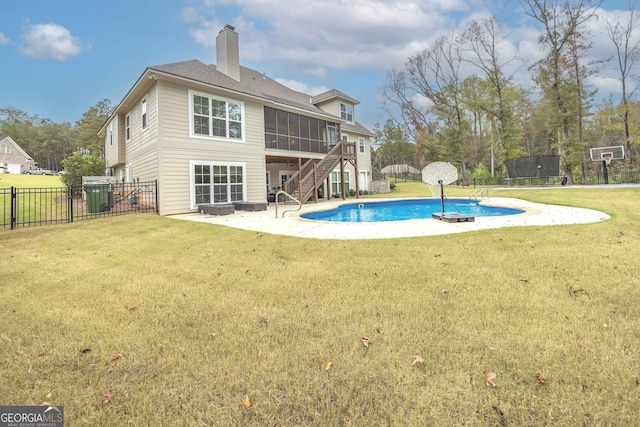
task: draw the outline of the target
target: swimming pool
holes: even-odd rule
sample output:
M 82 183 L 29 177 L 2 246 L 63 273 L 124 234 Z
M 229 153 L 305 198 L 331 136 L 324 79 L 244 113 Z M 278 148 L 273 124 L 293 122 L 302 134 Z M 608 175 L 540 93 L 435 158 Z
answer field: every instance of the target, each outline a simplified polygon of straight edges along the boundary
M 432 213 L 442 212 L 441 199 L 412 199 L 410 200 L 403 200 L 379 202 L 361 202 L 342 205 L 333 209 L 308 213 L 301 215 L 302 218 L 325 221 L 342 222 L 373 222 L 398 221 L 416 219 L 432 219 Z M 478 217 L 487 216 L 499 216 L 519 214 L 525 212 L 517 209 L 484 206 L 475 201 L 471 201 L 467 199 L 448 199 L 445 203 L 445 212 L 458 212 Z

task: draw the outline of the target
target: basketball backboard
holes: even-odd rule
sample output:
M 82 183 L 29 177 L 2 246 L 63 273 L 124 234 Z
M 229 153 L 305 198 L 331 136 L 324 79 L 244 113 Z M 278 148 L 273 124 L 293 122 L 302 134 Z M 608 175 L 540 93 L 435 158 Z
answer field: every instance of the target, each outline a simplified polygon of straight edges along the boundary
M 596 147 L 590 149 L 590 156 L 592 161 L 605 161 L 608 159 L 609 161 L 614 160 L 624 160 L 624 146 L 610 146 L 608 147 Z

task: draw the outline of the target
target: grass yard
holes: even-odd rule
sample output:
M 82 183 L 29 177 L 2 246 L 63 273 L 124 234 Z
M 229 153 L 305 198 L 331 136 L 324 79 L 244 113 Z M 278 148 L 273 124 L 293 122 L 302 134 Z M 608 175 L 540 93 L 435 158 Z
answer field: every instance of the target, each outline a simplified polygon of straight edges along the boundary
M 298 239 L 148 215 L 122 216 L 70 224 L 0 232 L 0 405 L 64 405 L 68 425 L 301 426 L 390 426 L 490 425 L 618 426 L 637 425 L 640 407 L 640 188 L 491 190 L 491 195 L 593 208 L 612 215 L 609 221 L 584 225 L 509 228 L 431 237 L 356 241 Z M 431 196 L 423 184 L 398 183 L 393 196 Z M 468 195 L 473 189 L 446 188 L 447 196 Z

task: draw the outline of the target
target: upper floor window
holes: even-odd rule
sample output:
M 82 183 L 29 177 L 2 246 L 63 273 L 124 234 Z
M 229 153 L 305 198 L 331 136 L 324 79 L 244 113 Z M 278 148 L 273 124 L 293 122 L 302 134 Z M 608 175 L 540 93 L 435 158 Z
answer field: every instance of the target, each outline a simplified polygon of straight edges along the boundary
M 358 140 L 358 149 L 360 154 L 365 154 L 365 138 L 361 137 L 359 137 Z
M 109 139 L 110 145 L 113 145 L 113 123 L 112 121 L 109 125 Z
M 0 151 L 1 153 L 6 154 L 10 154 L 11 152 L 11 146 L 9 145 L 2 145 Z
M 315 153 L 327 153 L 332 146 L 337 142 L 337 134 L 339 130 L 339 124 L 291 112 L 276 109 L 269 107 L 264 107 L 265 139 L 265 148 L 272 149 L 290 150 Z
M 347 104 L 340 102 L 340 117 L 350 123 L 354 123 L 354 109 L 353 105 Z
M 244 112 L 244 104 L 221 98 L 216 98 L 204 94 L 192 93 L 190 98 L 192 115 L 192 135 L 206 136 L 236 140 L 243 140 Z
M 142 110 L 142 130 L 147 129 L 148 125 L 147 110 L 147 101 L 145 98 L 142 102 L 141 106 Z
M 130 129 L 131 124 L 130 119 L 130 115 L 127 115 L 125 119 L 126 137 L 126 141 L 130 140 L 131 136 L 131 127 Z

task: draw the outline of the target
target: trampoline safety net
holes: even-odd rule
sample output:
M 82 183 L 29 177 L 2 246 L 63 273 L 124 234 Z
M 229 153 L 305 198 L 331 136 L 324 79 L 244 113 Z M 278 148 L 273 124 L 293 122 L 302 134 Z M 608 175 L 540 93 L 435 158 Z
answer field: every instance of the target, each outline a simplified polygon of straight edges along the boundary
M 560 157 L 553 155 L 539 155 L 537 156 L 522 157 L 505 160 L 504 163 L 507 169 L 508 177 L 511 178 L 542 178 L 559 177 L 560 175 L 559 165 Z

